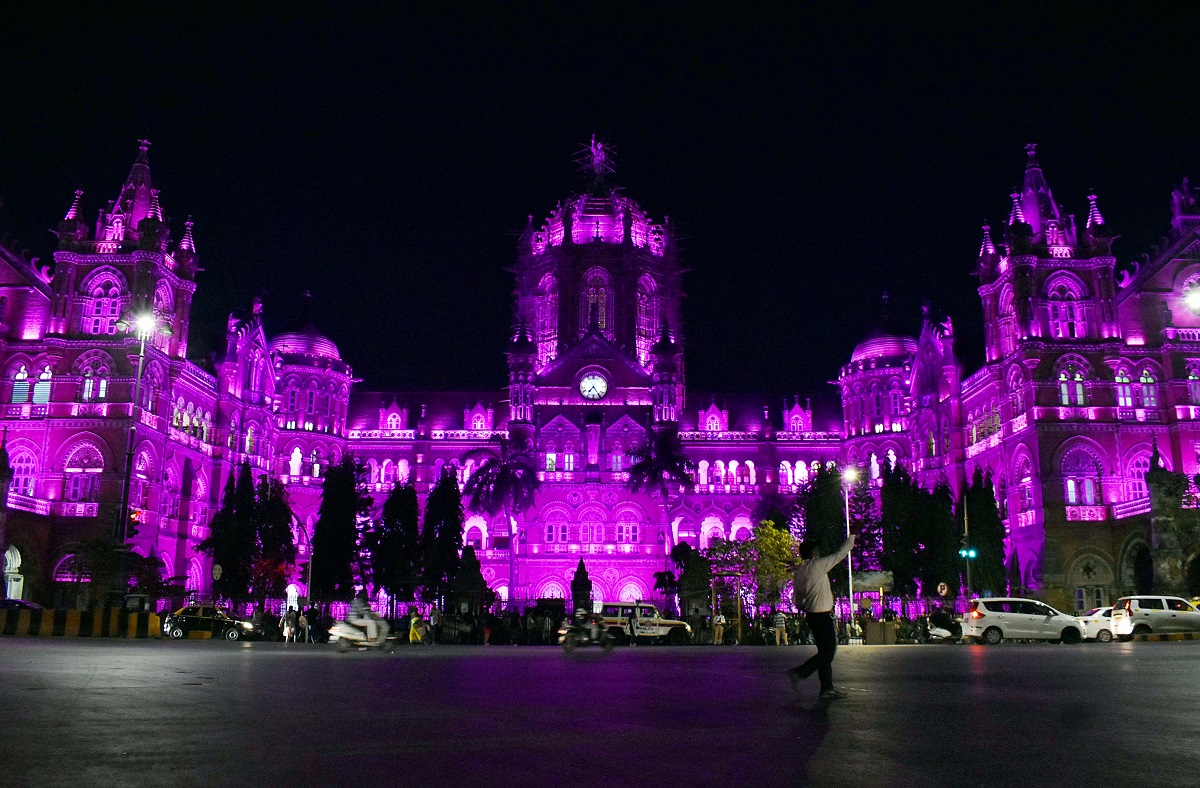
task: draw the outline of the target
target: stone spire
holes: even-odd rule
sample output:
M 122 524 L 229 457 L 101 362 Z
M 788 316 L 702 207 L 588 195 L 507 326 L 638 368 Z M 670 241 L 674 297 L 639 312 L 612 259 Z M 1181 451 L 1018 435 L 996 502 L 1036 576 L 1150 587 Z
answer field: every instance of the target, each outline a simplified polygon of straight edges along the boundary
M 981 258 L 986 256 L 995 255 L 997 251 L 990 234 L 990 226 L 985 224 L 983 227 L 983 238 L 980 253 Z
M 81 216 L 81 201 L 84 193 L 82 189 L 77 189 L 74 194 L 74 198 L 72 204 L 64 218 L 65 221 L 72 221 L 79 220 Z
M 1021 196 L 1022 207 L 1025 220 L 1031 227 L 1035 235 L 1044 232 L 1046 223 L 1050 221 L 1061 221 L 1059 208 L 1054 200 L 1049 186 L 1036 159 L 1036 142 L 1026 145 L 1027 159 Z
M 1089 205 L 1089 210 L 1086 228 L 1091 229 L 1095 226 L 1100 226 L 1105 224 L 1103 217 L 1101 215 L 1097 205 L 1097 196 L 1093 193 L 1088 195 Z
M 127 227 L 136 228 L 139 222 L 150 214 L 152 199 L 152 188 L 148 156 L 149 140 L 139 140 L 139 152 L 128 176 L 123 185 L 116 205 L 118 210 L 126 216 Z
M 193 222 L 190 215 L 185 223 L 185 230 L 179 248 L 193 253 L 195 252 L 193 233 Z
M 1021 196 L 1019 192 L 1011 192 L 1012 204 L 1012 210 L 1008 222 L 1009 226 L 1017 224 L 1025 224 L 1026 220 L 1022 208 L 1020 198 Z
M 148 217 L 161 222 L 163 219 L 159 199 L 160 190 L 156 189 L 151 189 L 151 200 Z

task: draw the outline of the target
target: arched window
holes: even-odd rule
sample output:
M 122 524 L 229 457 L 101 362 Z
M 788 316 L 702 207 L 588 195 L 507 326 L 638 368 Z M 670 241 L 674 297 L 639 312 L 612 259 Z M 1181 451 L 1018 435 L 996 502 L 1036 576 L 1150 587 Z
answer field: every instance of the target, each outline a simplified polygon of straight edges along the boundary
M 1128 500 L 1135 500 L 1150 497 L 1145 477 L 1150 468 L 1151 452 L 1139 452 L 1130 462 L 1128 473 Z
M 121 283 L 114 277 L 109 275 L 100 277 L 92 282 L 87 291 L 88 299 L 84 302 L 81 320 L 81 333 L 94 335 L 115 335 L 116 325 L 121 313 Z
M 1058 339 L 1075 339 L 1087 337 L 1087 327 L 1084 319 L 1082 306 L 1079 302 L 1080 295 L 1063 282 L 1061 282 L 1050 289 L 1048 304 L 1051 336 Z
M 648 276 L 643 276 L 638 282 L 635 295 L 637 314 L 636 339 L 638 359 L 644 366 L 649 364 L 650 356 L 650 349 L 657 340 L 660 330 L 660 321 L 658 299 L 656 294 L 657 286 L 653 279 Z
M 10 464 L 13 472 L 13 477 L 10 489 L 18 494 L 33 497 L 34 493 L 37 470 L 37 461 L 33 453 L 27 450 L 19 450 L 13 454 Z
M 293 476 L 299 476 L 301 473 L 301 468 L 303 460 L 302 452 L 299 445 L 292 450 L 289 460 L 289 473 Z
M 1115 376 L 1115 384 L 1117 403 L 1118 407 L 1133 407 L 1133 399 L 1132 384 L 1127 370 L 1123 368 L 1118 370 Z
M 557 281 L 553 275 L 547 274 L 539 284 L 536 304 L 535 329 L 539 365 L 544 365 L 555 357 L 557 346 L 558 302 L 558 288 Z
M 713 432 L 719 432 L 721 429 L 721 424 L 719 416 L 715 413 L 711 413 L 707 416 L 706 423 L 706 431 Z
M 47 404 L 50 398 L 52 373 L 50 367 L 46 365 L 39 374 L 37 382 L 33 386 L 33 404 Z
M 1069 364 L 1060 372 L 1059 381 L 1060 401 L 1062 405 L 1071 405 L 1082 406 L 1086 403 L 1084 382 L 1085 378 L 1080 368 L 1073 364 Z
M 873 480 L 878 479 L 880 476 L 881 470 L 879 462 L 876 454 L 873 451 L 870 455 L 869 467 L 870 477 Z
M 709 482 L 709 462 L 706 460 L 701 460 L 697 465 L 697 475 L 698 483 L 702 485 L 707 485 Z
M 719 460 L 714 463 L 712 470 L 713 483 L 719 485 L 725 484 L 726 471 L 724 461 Z
M 246 429 L 244 448 L 246 454 L 254 454 L 256 447 L 255 425 L 248 425 Z
M 104 372 L 95 372 L 89 368 L 84 374 L 81 399 L 85 402 L 106 399 L 108 380 Z
M 556 448 L 554 442 L 546 443 L 545 462 L 545 470 L 548 472 L 556 472 L 558 468 Z
M 29 372 L 25 366 L 21 365 L 14 374 L 14 379 L 12 397 L 12 403 L 17 404 L 25 403 L 29 401 L 30 393 Z
M 99 477 L 104 469 L 104 459 L 98 448 L 90 442 L 78 444 L 68 455 L 64 465 L 64 497 L 70 501 L 96 501 L 99 490 Z
M 903 411 L 903 392 L 898 388 L 892 388 L 889 393 L 889 412 L 893 417 L 902 415 Z
M 1060 469 L 1063 480 L 1067 505 L 1093 505 L 1097 502 L 1099 490 L 1100 462 L 1090 451 L 1081 447 L 1076 447 L 1067 451 L 1062 460 Z
M 1157 386 L 1155 377 L 1148 368 L 1142 372 L 1139 380 L 1140 386 L 1140 399 L 1142 407 L 1157 407 Z
M 556 512 L 551 515 L 552 519 L 547 521 L 545 527 L 545 539 L 546 543 L 563 542 L 568 541 L 568 524 L 564 514 Z
M 616 541 L 619 543 L 631 544 L 639 542 L 639 533 L 637 516 L 633 513 L 628 511 L 621 513 L 618 517 L 616 532 Z
M 478 431 L 486 430 L 486 420 L 484 414 L 477 413 L 472 416 L 471 426 L 471 430 Z
M 798 485 L 808 481 L 808 468 L 806 464 L 802 462 L 797 462 L 794 469 L 794 483 Z
M 393 413 L 388 414 L 386 421 L 386 429 L 391 430 L 396 430 L 401 429 L 401 416 L 397 413 L 393 412 Z
M 607 335 L 611 335 L 612 313 L 612 291 L 608 274 L 603 268 L 593 268 L 586 272 L 582 297 L 581 334 L 587 331 L 594 318 L 601 332 Z
M 1024 413 L 1026 404 L 1024 395 L 1025 381 L 1019 369 L 1013 369 L 1010 373 L 1008 381 L 1008 388 L 1009 400 L 1012 411 L 1012 416 L 1016 417 Z
M 1200 405 L 1200 375 L 1195 368 L 1188 370 L 1188 390 L 1190 403 L 1194 405 Z
M 791 416 L 789 423 L 789 432 L 803 432 L 803 420 L 799 413 Z
M 889 470 L 895 470 L 898 459 L 894 449 L 889 448 L 886 453 L 887 466 Z
M 397 481 L 402 484 L 408 484 L 410 473 L 409 464 L 406 459 L 402 459 L 397 462 Z
M 580 514 L 579 541 L 585 543 L 595 543 L 600 544 L 606 542 L 603 511 L 595 508 L 589 508 Z
M 614 473 L 623 471 L 624 460 L 624 456 L 622 452 L 622 446 L 620 442 L 614 442 L 610 449 L 610 454 L 611 468 Z
M 1015 316 L 1013 300 L 1013 291 L 1011 286 L 1005 286 L 1001 294 L 999 302 L 999 342 L 1001 355 L 1006 356 L 1015 350 Z
M 791 463 L 785 460 L 780 462 L 778 473 L 779 474 L 778 479 L 779 483 L 785 485 L 793 485 L 793 480 Z
M 563 471 L 574 471 L 575 467 L 575 448 L 573 444 L 569 443 L 564 445 L 563 458 Z

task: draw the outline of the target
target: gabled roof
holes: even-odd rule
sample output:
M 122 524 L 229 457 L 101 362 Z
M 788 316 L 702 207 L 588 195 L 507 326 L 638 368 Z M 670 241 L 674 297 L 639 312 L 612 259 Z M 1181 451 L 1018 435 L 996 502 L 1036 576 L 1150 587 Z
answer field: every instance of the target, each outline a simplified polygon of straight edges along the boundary
M 575 371 L 580 367 L 592 363 L 603 364 L 615 378 L 614 384 L 620 386 L 648 386 L 651 382 L 651 375 L 625 353 L 597 331 L 591 331 L 579 342 L 544 367 L 538 378 L 538 384 L 544 386 L 568 386 L 573 384 Z

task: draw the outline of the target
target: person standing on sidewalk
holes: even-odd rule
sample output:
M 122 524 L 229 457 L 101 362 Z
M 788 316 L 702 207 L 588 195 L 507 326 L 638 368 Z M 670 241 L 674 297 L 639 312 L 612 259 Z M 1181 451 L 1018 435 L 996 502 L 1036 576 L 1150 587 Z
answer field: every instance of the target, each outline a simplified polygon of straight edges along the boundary
M 726 622 L 726 618 L 719 609 L 713 619 L 713 645 L 723 645 L 723 634 Z
M 820 696 L 822 700 L 836 700 L 847 696 L 833 686 L 832 663 L 837 647 L 837 634 L 833 611 L 834 601 L 827 573 L 848 556 L 855 543 L 855 538 L 852 534 L 833 555 L 822 557 L 815 542 L 803 542 L 798 550 L 803 562 L 797 569 L 792 580 L 797 610 L 803 610 L 818 652 L 804 663 L 788 671 L 788 677 L 794 688 L 816 671 L 820 681 Z
M 785 645 L 789 645 L 787 629 L 788 622 L 787 617 L 782 610 L 778 610 L 773 617 L 773 622 L 776 646 Z

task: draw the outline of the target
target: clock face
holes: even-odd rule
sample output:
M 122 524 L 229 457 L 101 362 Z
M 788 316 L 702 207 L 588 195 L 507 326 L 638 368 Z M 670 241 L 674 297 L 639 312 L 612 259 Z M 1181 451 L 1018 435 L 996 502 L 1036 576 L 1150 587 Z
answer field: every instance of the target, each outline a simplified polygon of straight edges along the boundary
M 579 389 L 582 396 L 587 399 L 592 400 L 598 400 L 602 398 L 606 395 L 608 386 L 606 378 L 598 373 L 588 373 L 581 378 L 579 384 Z

